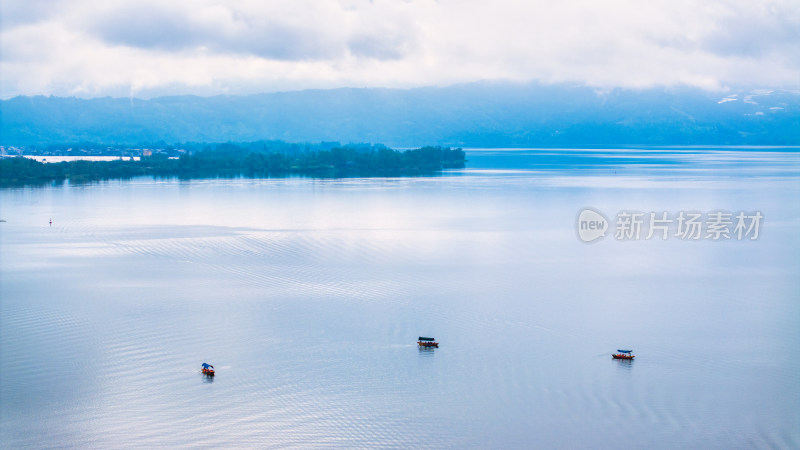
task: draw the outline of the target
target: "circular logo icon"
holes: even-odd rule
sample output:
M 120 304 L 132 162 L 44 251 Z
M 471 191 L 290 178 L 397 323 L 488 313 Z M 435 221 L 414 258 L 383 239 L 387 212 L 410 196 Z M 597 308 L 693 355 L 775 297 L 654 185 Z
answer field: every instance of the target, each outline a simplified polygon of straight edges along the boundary
M 601 238 L 604 237 L 609 226 L 608 221 L 600 212 L 590 208 L 585 208 L 578 213 L 577 224 L 577 231 L 579 239 L 585 242 L 592 242 Z

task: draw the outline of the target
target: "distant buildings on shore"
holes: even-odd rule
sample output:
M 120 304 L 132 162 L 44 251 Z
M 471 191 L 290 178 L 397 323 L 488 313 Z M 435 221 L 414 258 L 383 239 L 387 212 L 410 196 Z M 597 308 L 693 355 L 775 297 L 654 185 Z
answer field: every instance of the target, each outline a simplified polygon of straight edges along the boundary
M 94 148 L 49 148 L 45 149 L 32 147 L 0 146 L 0 158 L 22 156 L 28 156 L 45 157 L 49 156 L 68 157 L 71 159 L 80 159 L 80 157 L 118 157 L 121 159 L 136 159 L 161 154 L 175 158 L 187 153 L 188 151 L 184 149 L 176 149 L 171 147 L 163 148 L 122 148 L 116 147 Z

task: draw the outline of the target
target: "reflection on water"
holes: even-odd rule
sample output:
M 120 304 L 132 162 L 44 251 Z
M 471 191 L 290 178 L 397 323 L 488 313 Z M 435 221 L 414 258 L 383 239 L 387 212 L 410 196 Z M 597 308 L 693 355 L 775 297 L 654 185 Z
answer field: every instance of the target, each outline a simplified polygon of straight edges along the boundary
M 203 446 L 592 448 L 624 445 L 634 447 L 800 447 L 800 360 L 786 356 L 800 353 L 799 261 L 800 177 L 797 154 L 789 151 L 738 153 L 724 150 L 606 153 L 603 160 L 624 159 L 613 171 L 604 166 L 548 167 L 535 151 L 469 152 L 470 168 L 441 176 L 400 179 L 136 180 L 86 185 L 0 191 L 3 221 L 0 225 L 0 364 L 0 442 L 9 447 L 146 447 Z M 766 217 L 758 240 L 724 242 L 665 240 L 579 242 L 574 228 L 576 213 L 588 205 L 601 211 L 758 210 Z M 412 348 L 420 330 L 447 339 L 443 349 Z M 609 356 L 623 343 L 636 349 L 636 361 L 614 360 Z M 214 361 L 222 380 L 196 375 L 202 361 Z
M 613 363 L 617 364 L 619 368 L 630 370 L 634 364 L 634 360 L 616 359 L 612 359 Z

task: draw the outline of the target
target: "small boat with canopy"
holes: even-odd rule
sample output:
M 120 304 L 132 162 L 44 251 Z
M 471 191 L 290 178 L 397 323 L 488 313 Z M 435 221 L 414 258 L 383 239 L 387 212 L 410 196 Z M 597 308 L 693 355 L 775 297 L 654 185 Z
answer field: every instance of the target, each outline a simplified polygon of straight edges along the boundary
M 421 347 L 433 347 L 438 348 L 439 344 L 435 340 L 434 338 L 430 337 L 423 337 L 421 335 L 418 339 L 418 345 Z
M 613 359 L 628 360 L 633 360 L 635 356 L 632 354 L 632 350 L 628 349 L 626 350 L 622 349 L 618 349 L 616 354 L 612 354 Z
M 213 366 L 204 362 L 202 365 L 202 373 L 208 376 L 214 376 L 215 372 Z

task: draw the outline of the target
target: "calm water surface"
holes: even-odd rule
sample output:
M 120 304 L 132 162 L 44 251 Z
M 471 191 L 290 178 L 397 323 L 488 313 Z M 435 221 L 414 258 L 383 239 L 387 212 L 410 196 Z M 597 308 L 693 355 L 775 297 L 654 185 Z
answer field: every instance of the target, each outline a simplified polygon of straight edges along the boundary
M 468 150 L 469 168 L 438 177 L 325 180 L 304 179 L 156 181 L 152 179 L 0 190 L 0 281 L 0 447 L 145 447 L 188 446 L 293 447 L 672 448 L 800 447 L 800 158 L 796 149 L 507 150 Z M 577 239 L 576 216 L 590 206 L 613 220 L 618 211 L 762 212 L 759 239 L 617 241 L 612 234 L 589 245 Z M 435 336 L 442 346 L 432 351 L 419 350 L 414 342 L 419 335 Z M 634 362 L 612 361 L 611 352 L 631 346 L 637 356 Z M 199 374 L 201 362 L 213 363 L 219 374 L 211 380 Z

